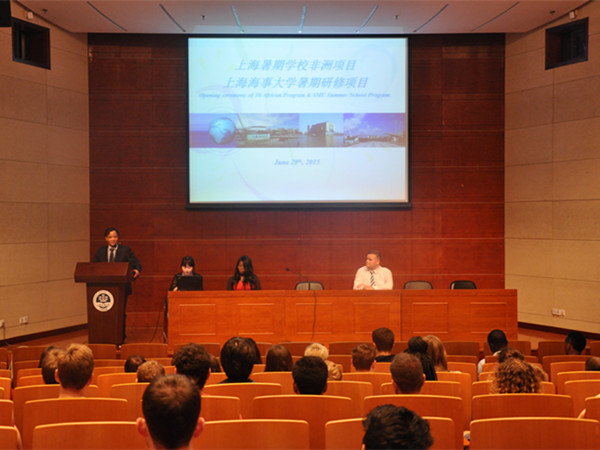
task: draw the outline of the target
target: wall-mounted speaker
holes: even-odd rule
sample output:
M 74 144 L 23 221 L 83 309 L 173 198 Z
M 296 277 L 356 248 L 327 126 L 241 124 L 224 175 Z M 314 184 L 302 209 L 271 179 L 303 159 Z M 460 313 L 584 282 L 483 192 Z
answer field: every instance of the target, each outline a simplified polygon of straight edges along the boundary
M 11 4 L 10 0 L 0 0 L 0 27 L 11 27 Z

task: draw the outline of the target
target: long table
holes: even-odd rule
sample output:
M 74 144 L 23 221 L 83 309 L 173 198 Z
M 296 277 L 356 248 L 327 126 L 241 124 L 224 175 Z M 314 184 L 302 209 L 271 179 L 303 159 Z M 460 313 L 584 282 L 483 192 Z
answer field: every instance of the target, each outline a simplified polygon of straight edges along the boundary
M 509 339 L 517 339 L 517 291 L 513 289 L 489 289 L 457 290 L 435 289 L 428 290 L 356 291 L 350 290 L 326 291 L 221 291 L 169 292 L 169 312 L 168 335 L 169 349 L 173 350 L 173 345 L 190 342 L 224 342 L 232 336 L 251 337 L 258 342 L 311 341 L 326 343 L 337 341 L 370 341 L 372 330 L 385 326 L 394 331 L 397 340 L 407 340 L 414 336 L 436 335 L 444 341 L 485 341 L 490 330 L 498 328 L 504 331 Z
M 411 336 L 434 334 L 444 341 L 463 340 L 484 342 L 490 330 L 497 328 L 502 329 L 510 340 L 517 339 L 517 290 L 408 290 L 374 291 L 335 290 L 313 291 L 277 290 L 251 291 L 208 291 L 168 292 L 168 342 L 170 351 L 175 344 L 194 342 L 224 342 L 232 336 L 252 337 L 258 342 L 313 341 L 325 343 L 336 341 L 370 341 L 372 330 L 382 327 L 393 329 L 397 340 L 408 340 Z

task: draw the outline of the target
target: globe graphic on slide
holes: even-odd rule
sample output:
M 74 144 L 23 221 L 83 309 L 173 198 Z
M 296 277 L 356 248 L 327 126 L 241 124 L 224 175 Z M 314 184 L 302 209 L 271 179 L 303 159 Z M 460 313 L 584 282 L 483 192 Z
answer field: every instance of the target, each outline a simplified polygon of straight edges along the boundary
M 229 119 L 229 118 L 224 117 L 213 120 L 210 124 L 208 131 L 210 136 L 215 144 L 222 145 L 226 145 L 230 143 L 233 139 L 235 135 L 235 126 L 232 120 Z

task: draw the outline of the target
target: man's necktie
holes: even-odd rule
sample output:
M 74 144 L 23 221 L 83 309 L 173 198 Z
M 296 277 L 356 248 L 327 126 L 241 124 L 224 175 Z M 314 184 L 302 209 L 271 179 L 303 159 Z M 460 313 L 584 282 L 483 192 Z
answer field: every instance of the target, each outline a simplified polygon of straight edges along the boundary
M 109 262 L 114 262 L 115 260 L 115 250 L 114 248 L 110 248 L 110 251 Z
M 371 286 L 375 286 L 375 284 L 374 271 L 370 271 L 370 284 Z

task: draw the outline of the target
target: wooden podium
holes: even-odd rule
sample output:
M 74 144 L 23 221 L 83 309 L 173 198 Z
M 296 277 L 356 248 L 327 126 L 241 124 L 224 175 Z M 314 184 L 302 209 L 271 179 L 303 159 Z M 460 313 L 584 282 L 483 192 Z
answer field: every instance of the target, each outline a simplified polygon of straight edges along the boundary
M 87 282 L 87 310 L 89 343 L 106 343 L 120 345 L 123 341 L 123 333 L 126 292 L 128 284 L 133 279 L 129 263 L 122 262 L 108 263 L 93 263 L 81 262 L 76 265 L 74 277 L 75 282 Z

